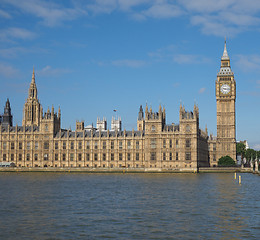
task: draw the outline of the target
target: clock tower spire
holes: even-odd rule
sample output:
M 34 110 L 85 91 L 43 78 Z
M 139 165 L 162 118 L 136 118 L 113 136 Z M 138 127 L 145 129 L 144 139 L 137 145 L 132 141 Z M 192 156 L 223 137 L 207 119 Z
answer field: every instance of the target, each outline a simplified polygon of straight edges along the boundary
M 224 49 L 223 54 L 221 58 L 221 66 L 219 71 L 217 75 L 217 79 L 215 84 L 217 109 L 217 142 L 216 146 L 217 154 L 217 160 L 223 156 L 227 155 L 236 160 L 236 116 L 235 112 L 236 90 L 236 82 L 234 78 L 234 74 L 231 69 L 230 64 L 230 59 L 227 52 L 226 39 L 225 40 Z

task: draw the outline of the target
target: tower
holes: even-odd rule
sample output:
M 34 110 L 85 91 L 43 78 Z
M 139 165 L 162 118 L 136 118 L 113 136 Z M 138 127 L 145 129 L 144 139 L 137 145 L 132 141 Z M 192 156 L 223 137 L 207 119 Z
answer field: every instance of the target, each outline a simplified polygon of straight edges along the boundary
M 217 75 L 217 79 L 215 85 L 216 96 L 217 114 L 217 133 L 216 154 L 217 160 L 223 156 L 229 156 L 235 160 L 236 158 L 236 121 L 235 112 L 236 90 L 236 82 L 234 78 L 234 74 L 231 70 L 230 63 L 230 59 L 227 52 L 226 45 L 226 39 L 225 42 L 223 55 L 221 58 L 221 66 L 219 71 Z
M 4 110 L 4 114 L 2 116 L 2 126 L 8 126 L 8 124 L 11 128 L 12 124 L 12 117 L 10 103 L 8 97 L 7 99 Z
M 142 105 L 140 105 L 139 114 L 138 112 L 137 126 L 137 130 L 140 131 L 144 131 L 145 127 L 144 115 Z
M 99 129 L 102 131 L 106 131 L 107 129 L 107 122 L 106 118 L 102 118 L 104 119 L 102 120 L 99 118 L 97 118 L 96 127 L 99 131 Z
M 35 77 L 34 68 L 33 70 L 32 79 L 28 93 L 28 97 L 26 103 L 25 102 L 23 113 L 24 113 L 23 118 L 23 126 L 33 125 L 38 126 L 40 125 L 40 120 L 42 116 L 42 113 L 41 106 L 37 97 L 37 89 L 35 81 Z

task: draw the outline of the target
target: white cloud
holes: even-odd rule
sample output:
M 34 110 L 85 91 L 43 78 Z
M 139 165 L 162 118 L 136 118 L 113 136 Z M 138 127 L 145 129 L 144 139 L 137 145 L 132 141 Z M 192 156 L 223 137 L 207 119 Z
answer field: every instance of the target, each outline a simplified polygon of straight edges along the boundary
M 258 144 L 254 144 L 252 148 L 252 149 L 257 150 L 259 151 L 260 149 L 260 143 L 256 143 Z
M 110 14 L 113 12 L 123 12 L 132 18 L 138 20 L 145 20 L 150 18 L 165 19 L 183 17 L 188 18 L 191 24 L 200 28 L 203 33 L 208 35 L 225 36 L 235 35 L 244 31 L 258 29 L 260 24 L 260 1 L 258 0 L 197 0 L 140 0 L 97 0 L 81 1 L 73 0 L 70 7 L 65 7 L 60 0 L 58 4 L 52 1 L 34 0 L 3 0 L 7 5 L 10 4 L 21 11 L 35 16 L 41 19 L 43 24 L 53 27 L 61 24 L 66 21 L 71 21 L 82 16 L 91 14 Z M 4 10 L 0 10 L 0 17 L 11 18 L 10 14 Z
M 0 56 L 4 58 L 16 58 L 17 56 L 26 54 L 30 53 L 35 53 L 39 54 L 40 53 L 44 54 L 48 53 L 48 51 L 47 49 L 31 47 L 26 48 L 24 47 L 11 47 L 9 48 L 4 48 L 0 49 Z
M 180 16 L 182 13 L 181 9 L 177 6 L 173 5 L 174 4 L 160 3 L 162 4 L 157 4 L 153 5 L 148 9 L 142 12 L 141 12 L 140 16 L 146 17 L 159 18 L 171 18 Z
M 211 60 L 207 58 L 199 55 L 183 54 L 175 54 L 173 57 L 173 61 L 179 64 L 197 64 L 206 63 L 210 61 Z
M 35 74 L 38 74 L 40 76 L 49 76 L 47 77 L 53 76 L 57 76 L 62 75 L 68 73 L 72 72 L 71 71 L 70 69 L 54 68 L 52 68 L 52 67 L 48 65 L 46 66 L 40 70 L 35 72 L 37 73 Z
M 31 14 L 41 19 L 43 24 L 51 27 L 59 25 L 63 22 L 65 21 L 72 20 L 86 13 L 83 9 L 77 7 L 71 8 L 66 8 L 61 5 L 59 5 L 49 1 L 48 2 L 40 0 L 3 0 L 8 4 L 10 4 L 24 12 L 27 13 Z
M 205 92 L 206 90 L 206 88 L 204 87 L 199 90 L 199 94 L 201 94 Z
M 241 69 L 246 72 L 251 71 L 259 71 L 260 69 L 260 56 L 258 55 L 237 55 L 237 59 L 236 63 L 239 67 Z
M 136 60 L 124 59 L 122 60 L 115 60 L 111 62 L 112 65 L 122 67 L 126 67 L 137 68 L 142 67 L 147 64 L 145 63 L 147 62 L 140 60 Z
M 9 28 L 5 29 L 0 32 L 0 40 L 5 41 L 10 41 L 10 37 L 12 39 L 14 39 L 31 40 L 36 37 L 36 34 L 32 32 L 22 28 L 16 28 L 12 27 L 14 28 Z
M 12 66 L 2 62 L 0 62 L 0 75 L 4 77 L 9 78 L 17 77 L 19 74 L 19 70 L 18 70 Z
M 10 14 L 5 11 L 0 9 L 0 17 L 8 19 L 11 19 L 12 18 Z

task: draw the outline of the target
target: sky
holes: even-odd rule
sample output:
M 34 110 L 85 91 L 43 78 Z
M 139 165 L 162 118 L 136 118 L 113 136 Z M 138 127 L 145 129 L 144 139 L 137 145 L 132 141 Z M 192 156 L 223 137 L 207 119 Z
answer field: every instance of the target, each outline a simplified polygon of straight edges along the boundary
M 227 37 L 227 50 L 231 60 L 231 67 L 234 73 L 237 86 L 236 117 L 237 140 L 247 140 L 251 148 L 260 150 L 260 113 L 259 109 L 260 95 L 260 0 L 95 0 L 0 0 L 0 113 L 3 112 L 6 99 L 10 99 L 14 124 L 22 125 L 23 107 L 26 100 L 34 66 L 39 99 L 45 111 L 53 105 L 56 112 L 61 106 L 62 120 L 62 128 L 75 129 L 76 121 L 85 121 L 85 125 L 96 124 L 97 117 L 107 119 L 109 129 L 112 116 L 121 116 L 123 129 L 130 130 L 135 129 L 140 105 L 151 107 L 157 112 L 160 104 L 166 108 L 166 120 L 168 124 L 179 122 L 179 105 L 183 104 L 186 110 L 192 111 L 194 103 L 198 104 L 200 113 L 200 128 L 204 130 L 207 125 L 208 132 L 216 135 L 216 113 L 215 82 L 220 66 L 220 61 L 224 47 L 224 38 Z

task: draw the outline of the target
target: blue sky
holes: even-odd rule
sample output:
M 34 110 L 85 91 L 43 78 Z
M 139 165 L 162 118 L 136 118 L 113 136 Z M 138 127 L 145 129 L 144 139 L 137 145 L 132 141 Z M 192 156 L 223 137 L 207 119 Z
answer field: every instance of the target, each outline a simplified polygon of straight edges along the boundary
M 2 113 L 7 96 L 10 100 L 15 124 L 21 125 L 23 105 L 27 97 L 33 66 L 35 67 L 38 95 L 45 112 L 53 104 L 56 110 L 61 106 L 62 118 L 62 127 L 75 129 L 75 120 L 84 120 L 86 125 L 96 122 L 97 117 L 107 117 L 109 127 L 114 108 L 118 110 L 116 115 L 121 116 L 123 127 L 129 130 L 135 128 L 139 106 L 147 104 L 157 111 L 160 103 L 166 107 L 167 123 L 179 123 L 179 106 L 181 101 L 187 110 L 192 110 L 195 101 L 198 105 L 200 112 L 200 126 L 203 130 L 206 124 L 210 133 L 216 134 L 216 115 L 215 82 L 224 46 L 224 37 L 227 36 L 227 47 L 237 85 L 237 122 L 237 140 L 248 140 L 250 147 L 260 149 L 259 101 L 260 97 L 260 0 L 94 0 L 60 0 L 54 1 L 32 0 L 0 0 L 0 104 Z

